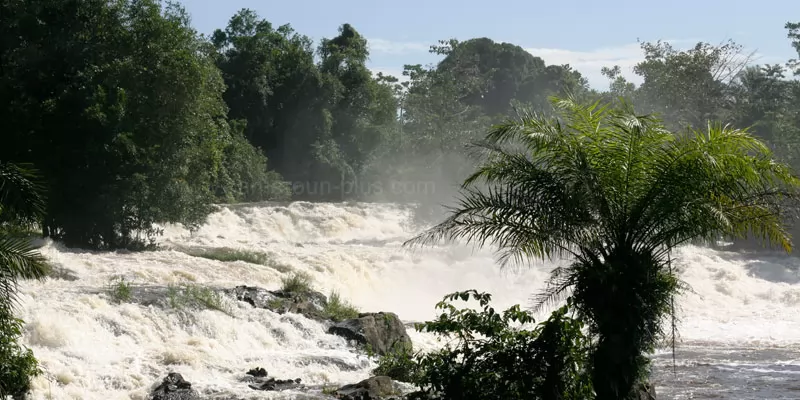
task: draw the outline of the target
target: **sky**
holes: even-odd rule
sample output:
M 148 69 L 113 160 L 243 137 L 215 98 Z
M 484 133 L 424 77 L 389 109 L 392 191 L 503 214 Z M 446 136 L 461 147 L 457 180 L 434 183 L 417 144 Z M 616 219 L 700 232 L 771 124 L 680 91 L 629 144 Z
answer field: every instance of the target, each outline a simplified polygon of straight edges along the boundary
M 800 0 L 673 0 L 649 1 L 617 0 L 613 2 L 578 0 L 568 1 L 498 0 L 488 1 L 466 0 L 407 0 L 403 1 L 367 0 L 332 1 L 314 0 L 180 0 L 192 16 L 192 25 L 202 33 L 209 34 L 218 28 L 224 28 L 232 15 L 242 8 L 250 8 L 275 26 L 290 24 L 295 30 L 316 40 L 336 36 L 341 25 L 348 22 L 367 38 L 370 45 L 369 67 L 375 72 L 379 71 L 400 77 L 404 64 L 428 64 L 438 62 L 438 57 L 428 53 L 428 48 L 439 40 L 453 38 L 464 40 L 477 37 L 487 37 L 495 41 L 513 43 L 540 57 L 548 64 L 569 64 L 583 74 L 593 88 L 606 89 L 609 82 L 599 73 L 603 66 L 620 65 L 624 75 L 635 82 L 640 82 L 631 69 L 643 57 L 637 41 L 669 41 L 675 48 L 688 48 L 700 41 L 718 44 L 730 38 L 754 54 L 756 63 L 782 63 L 797 56 L 786 36 L 785 24 L 789 21 L 800 21 Z

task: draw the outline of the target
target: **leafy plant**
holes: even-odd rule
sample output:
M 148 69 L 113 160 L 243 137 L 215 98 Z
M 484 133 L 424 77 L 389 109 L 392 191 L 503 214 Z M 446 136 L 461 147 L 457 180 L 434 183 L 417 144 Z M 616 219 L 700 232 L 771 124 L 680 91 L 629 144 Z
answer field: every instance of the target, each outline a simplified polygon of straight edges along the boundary
M 232 311 L 229 306 L 225 303 L 223 295 L 213 289 L 196 285 L 183 285 L 179 287 L 170 285 L 168 288 L 167 294 L 171 308 L 180 309 L 189 306 L 219 311 L 232 316 Z
M 21 336 L 24 322 L 13 315 L 14 304 L 17 298 L 17 283 L 19 279 L 45 279 L 50 269 L 45 259 L 31 242 L 30 237 L 17 235 L 20 231 L 31 226 L 43 215 L 45 200 L 42 187 L 38 182 L 38 176 L 29 166 L 6 163 L 0 163 L 0 398 L 9 395 L 19 398 L 29 391 L 31 379 L 42 373 L 32 352 L 17 343 Z
M 288 293 L 300 294 L 304 294 L 312 291 L 312 279 L 310 275 L 302 271 L 297 271 L 292 273 L 289 277 L 283 277 L 281 291 Z
M 595 342 L 591 357 L 594 388 L 599 400 L 626 399 L 635 385 L 647 379 L 649 359 L 644 355 L 652 350 L 663 333 L 663 318 L 672 311 L 671 299 L 682 288 L 670 267 L 670 252 L 676 247 L 695 240 L 716 240 L 719 235 L 742 237 L 753 235 L 789 250 L 792 244 L 783 224 L 786 203 L 797 201 L 800 182 L 786 165 L 775 161 L 768 147 L 746 131 L 711 123 L 706 130 L 690 130 L 685 134 L 673 134 L 655 117 L 637 115 L 629 104 L 580 104 L 570 99 L 552 99 L 558 116 L 550 117 L 526 113 L 493 128 L 482 146 L 487 159 L 464 184 L 464 194 L 451 215 L 443 222 L 409 242 L 415 244 L 457 238 L 498 247 L 502 263 L 560 255 L 572 257 L 573 264 L 553 270 L 549 286 L 539 299 L 540 306 L 572 292 L 573 308 L 584 319 Z
M 126 281 L 125 276 L 120 276 L 112 279 L 109 285 L 108 292 L 112 299 L 117 302 L 126 302 L 132 300 L 132 287 L 130 282 Z
M 20 345 L 16 342 L 22 335 L 23 321 L 4 312 L 0 312 L 0 398 L 7 396 L 18 398 L 29 392 L 32 378 L 39 376 L 42 372 L 36 359 L 31 350 Z
M 535 322 L 530 312 L 521 310 L 518 304 L 498 314 L 490 305 L 491 295 L 471 290 L 449 294 L 435 307 L 443 311 L 437 319 L 416 325 L 418 331 L 430 332 L 450 340 L 443 349 L 429 353 L 413 353 L 410 349 L 400 348 L 379 360 L 375 373 L 385 374 L 417 385 L 422 391 L 449 399 L 526 399 L 537 398 L 581 400 L 592 397 L 592 386 L 589 378 L 587 352 L 589 343 L 582 332 L 583 323 L 567 316 L 567 305 L 554 312 L 548 320 L 532 329 L 524 329 Z M 454 300 L 477 301 L 481 309 L 464 308 L 460 309 L 451 304 Z
M 345 300 L 341 298 L 338 292 L 332 291 L 328 297 L 323 311 L 327 317 L 336 322 L 354 318 L 357 318 L 360 310 Z

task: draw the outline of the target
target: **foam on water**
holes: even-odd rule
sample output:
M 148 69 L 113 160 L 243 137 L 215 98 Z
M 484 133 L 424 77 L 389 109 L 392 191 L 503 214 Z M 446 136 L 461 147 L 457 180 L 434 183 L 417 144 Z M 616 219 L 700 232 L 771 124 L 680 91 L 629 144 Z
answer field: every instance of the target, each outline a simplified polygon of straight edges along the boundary
M 244 284 L 276 289 L 283 274 L 274 268 L 242 262 L 220 262 L 187 255 L 179 251 L 188 247 L 211 248 L 227 247 L 269 252 L 276 261 L 313 275 L 316 288 L 324 292 L 335 290 L 365 311 L 394 311 L 404 320 L 425 320 L 434 315 L 433 305 L 446 293 L 472 288 L 493 293 L 498 308 L 527 302 L 530 295 L 540 289 L 554 263 L 540 263 L 529 269 L 500 272 L 489 251 L 456 246 L 427 248 L 411 252 L 400 245 L 414 234 L 409 227 L 410 208 L 386 204 L 327 204 L 293 203 L 289 205 L 261 205 L 228 207 L 210 216 L 208 223 L 192 233 L 179 226 L 165 226 L 161 243 L 167 250 L 139 253 L 98 253 L 65 249 L 57 243 L 46 242 L 42 252 L 56 265 L 75 271 L 78 281 L 23 282 L 21 315 L 27 323 L 24 342 L 32 348 L 48 373 L 35 382 L 35 399 L 144 399 L 153 384 L 170 371 L 180 372 L 200 390 L 226 393 L 243 398 L 272 398 L 281 394 L 253 391 L 238 380 L 249 367 L 261 366 L 278 378 L 302 378 L 306 384 L 351 383 L 368 376 L 373 363 L 347 346 L 343 339 L 325 334 L 323 325 L 292 314 L 280 315 L 231 301 L 233 317 L 218 311 L 165 310 L 157 307 L 112 302 L 108 294 L 109 280 L 119 275 L 138 285 L 194 284 L 222 288 Z M 680 297 L 683 341 L 743 346 L 795 345 L 800 322 L 800 313 L 793 312 L 800 299 L 796 260 L 775 256 L 749 259 L 736 254 L 689 246 L 677 251 L 683 278 L 696 291 Z M 436 345 L 430 337 L 410 331 L 414 343 L 423 348 Z

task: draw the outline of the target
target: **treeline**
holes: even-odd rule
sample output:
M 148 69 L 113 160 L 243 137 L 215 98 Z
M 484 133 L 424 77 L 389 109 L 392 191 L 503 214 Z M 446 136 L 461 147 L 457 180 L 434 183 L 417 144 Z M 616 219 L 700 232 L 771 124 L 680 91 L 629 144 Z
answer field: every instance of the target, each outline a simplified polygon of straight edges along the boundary
M 291 199 L 335 201 L 346 200 L 443 200 L 451 195 L 440 183 L 457 182 L 475 167 L 465 145 L 482 137 L 487 127 L 524 107 L 546 111 L 550 95 L 571 95 L 583 100 L 627 96 L 644 112 L 658 112 L 674 125 L 703 124 L 708 118 L 751 126 L 787 159 L 795 161 L 800 91 L 790 66 L 750 66 L 736 44 L 702 45 L 680 52 L 663 43 L 642 43 L 645 59 L 635 69 L 645 82 L 637 88 L 621 77 L 619 67 L 603 69 L 612 82 L 607 92 L 592 90 L 583 76 L 568 66 L 550 65 L 515 45 L 482 38 L 464 41 L 444 40 L 430 49 L 443 58 L 436 66 L 406 65 L 402 84 L 396 77 L 372 74 L 366 65 L 369 54 L 367 40 L 352 26 L 344 23 L 334 37 L 316 43 L 287 25 L 276 27 L 249 9 L 232 16 L 227 26 L 206 37 L 193 30 L 188 13 L 178 4 L 153 0 L 11 0 L 0 3 L 0 92 L 4 145 L 0 147 L 0 161 L 33 164 L 45 180 L 48 196 L 42 233 L 75 246 L 110 248 L 139 246 L 157 233 L 154 222 L 181 222 L 191 227 L 200 225 L 215 203 Z M 798 48 L 798 26 L 789 23 L 790 38 Z

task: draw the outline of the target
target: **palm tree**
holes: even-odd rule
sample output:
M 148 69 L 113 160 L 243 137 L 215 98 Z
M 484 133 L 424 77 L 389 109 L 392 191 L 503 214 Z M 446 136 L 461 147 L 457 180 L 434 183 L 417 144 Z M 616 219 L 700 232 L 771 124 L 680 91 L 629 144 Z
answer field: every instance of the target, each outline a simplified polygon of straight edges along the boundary
M 550 118 L 528 113 L 492 128 L 480 148 L 485 150 L 486 160 L 464 183 L 461 199 L 447 219 L 406 243 L 412 245 L 462 239 L 499 248 L 501 263 L 564 255 L 574 261 L 569 266 L 555 269 L 545 292 L 539 296 L 539 305 L 569 295 L 576 312 L 585 319 L 595 340 L 591 352 L 591 375 L 598 400 L 630 398 L 634 386 L 647 380 L 649 361 L 645 354 L 653 351 L 663 332 L 663 319 L 671 313 L 670 300 L 681 287 L 668 262 L 671 250 L 690 241 L 717 239 L 718 234 L 741 237 L 752 234 L 791 250 L 791 242 L 782 222 L 786 201 L 795 199 L 800 182 L 785 165 L 774 161 L 769 148 L 746 131 L 710 123 L 707 130 L 673 134 L 655 117 L 637 115 L 628 103 L 583 105 L 571 99 L 552 99 L 557 116 Z
M 16 290 L 17 279 L 43 279 L 48 271 L 47 264 L 28 238 L 21 237 L 10 232 L 13 228 L 23 226 L 32 226 L 38 223 L 45 210 L 45 201 L 42 188 L 37 182 L 35 173 L 28 166 L 9 163 L 0 163 L 0 309 L 10 312 Z
M 18 279 L 43 279 L 48 271 L 47 263 L 27 237 L 21 237 L 16 231 L 19 227 L 34 226 L 45 211 L 45 202 L 41 186 L 36 183 L 36 176 L 28 166 L 0 162 L 0 398 L 10 395 L 20 399 L 30 387 L 30 378 L 40 373 L 37 362 L 29 349 L 23 350 L 16 342 L 22 331 L 22 321 L 14 317 L 13 310 Z

